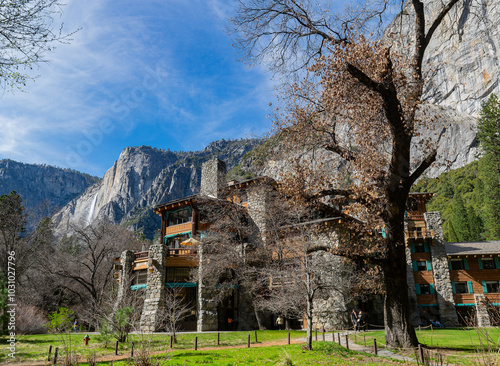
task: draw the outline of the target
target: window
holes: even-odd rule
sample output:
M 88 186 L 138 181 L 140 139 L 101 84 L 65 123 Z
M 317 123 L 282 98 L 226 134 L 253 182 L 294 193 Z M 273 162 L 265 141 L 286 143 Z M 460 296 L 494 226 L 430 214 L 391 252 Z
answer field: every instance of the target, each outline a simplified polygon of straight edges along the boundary
M 147 282 L 147 270 L 146 269 L 142 270 L 134 271 L 135 272 L 134 274 L 135 276 L 133 282 L 134 285 L 146 284 Z
M 451 266 L 451 270 L 461 270 L 465 269 L 465 267 L 464 262 L 462 258 L 457 258 L 459 259 L 452 259 L 450 260 Z
M 498 293 L 499 291 L 499 285 L 498 281 L 484 281 L 483 287 L 483 291 L 485 286 L 486 288 L 486 292 L 484 293 Z
M 166 271 L 166 282 L 189 282 L 190 268 L 188 267 L 168 267 Z
M 168 226 L 178 225 L 181 224 L 186 223 L 191 221 L 191 216 L 192 216 L 190 207 L 173 212 L 169 212 L 168 217 Z
M 414 243 L 414 252 L 417 253 L 421 253 L 426 252 L 425 243 Z
M 496 267 L 495 262 L 493 258 L 479 258 L 479 262 L 480 261 L 482 265 L 482 269 L 496 269 Z M 481 269 L 481 266 L 480 267 Z
M 420 293 L 423 294 L 431 294 L 431 288 L 429 284 L 420 284 Z
M 427 265 L 426 261 L 418 261 L 416 262 L 417 266 L 417 270 L 420 271 L 427 271 Z
M 465 294 L 469 293 L 468 288 L 467 282 L 455 282 L 454 286 L 455 288 L 455 293 L 460 294 Z

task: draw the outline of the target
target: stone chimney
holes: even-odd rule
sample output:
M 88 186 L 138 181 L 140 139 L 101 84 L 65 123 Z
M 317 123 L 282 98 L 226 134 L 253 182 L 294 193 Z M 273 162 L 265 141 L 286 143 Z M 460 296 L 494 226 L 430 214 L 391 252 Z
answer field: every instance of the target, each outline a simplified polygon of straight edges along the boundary
M 226 186 L 226 166 L 225 162 L 221 160 L 216 158 L 203 163 L 202 168 L 201 185 L 200 194 L 214 197 L 218 197 L 219 190 Z

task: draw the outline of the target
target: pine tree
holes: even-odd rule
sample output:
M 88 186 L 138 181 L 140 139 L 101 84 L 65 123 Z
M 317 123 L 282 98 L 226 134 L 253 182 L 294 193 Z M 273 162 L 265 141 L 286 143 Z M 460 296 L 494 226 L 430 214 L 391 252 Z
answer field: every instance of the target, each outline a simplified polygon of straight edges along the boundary
M 453 200 L 452 207 L 452 211 L 450 221 L 453 231 L 450 231 L 450 237 L 453 232 L 454 240 L 453 241 L 461 242 L 465 242 L 470 240 L 470 229 L 467 209 L 460 194 L 456 194 Z

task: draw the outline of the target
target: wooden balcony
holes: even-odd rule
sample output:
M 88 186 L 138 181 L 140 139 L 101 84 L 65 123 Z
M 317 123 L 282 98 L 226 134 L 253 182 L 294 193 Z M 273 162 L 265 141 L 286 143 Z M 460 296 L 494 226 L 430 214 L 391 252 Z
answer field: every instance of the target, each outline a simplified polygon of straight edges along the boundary
M 434 236 L 434 230 L 429 230 L 422 228 L 421 230 L 417 230 L 405 232 L 405 239 L 420 239 L 433 238 Z
M 188 222 L 182 224 L 166 227 L 166 231 L 165 235 L 170 235 L 184 232 L 191 231 L 192 229 L 192 222 Z
M 178 248 L 176 249 L 169 249 L 168 256 L 173 257 L 182 257 L 193 256 L 197 254 L 197 250 L 192 249 Z
M 416 221 L 421 220 L 425 220 L 424 214 L 417 211 L 413 212 L 407 212 L 407 219 Z
M 135 260 L 141 259 L 148 258 L 149 254 L 149 251 L 145 251 L 143 252 L 138 252 L 134 253 L 135 257 Z

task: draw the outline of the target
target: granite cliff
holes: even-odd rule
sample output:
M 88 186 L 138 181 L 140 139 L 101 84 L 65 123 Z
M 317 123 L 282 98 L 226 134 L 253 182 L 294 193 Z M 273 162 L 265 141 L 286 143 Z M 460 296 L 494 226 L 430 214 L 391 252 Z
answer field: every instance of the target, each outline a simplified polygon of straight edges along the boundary
M 27 164 L 6 159 L 0 160 L 0 194 L 7 194 L 14 190 L 22 196 L 24 206 L 29 210 L 37 209 L 43 205 L 44 210 L 58 210 L 83 192 L 90 186 L 99 181 L 99 178 L 75 171 L 45 165 Z

